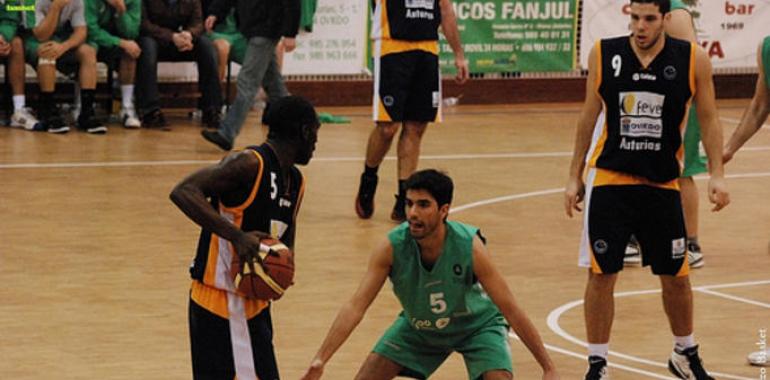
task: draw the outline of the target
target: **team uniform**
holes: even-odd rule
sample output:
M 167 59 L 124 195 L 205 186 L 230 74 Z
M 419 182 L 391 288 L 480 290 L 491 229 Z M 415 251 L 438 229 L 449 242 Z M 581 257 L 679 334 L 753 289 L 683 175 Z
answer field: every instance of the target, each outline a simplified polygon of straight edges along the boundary
M 427 122 L 440 121 L 441 93 L 438 54 L 438 28 L 441 23 L 441 14 L 439 0 L 375 0 L 374 14 L 372 20 L 372 30 L 374 65 L 373 117 L 375 121 L 388 122 L 399 122 L 406 121 Z
M 69 38 L 73 32 L 75 27 L 87 27 L 83 0 L 71 0 L 69 4 L 65 5 L 60 11 L 56 29 L 50 40 L 61 43 Z M 71 77 L 75 76 L 79 67 L 79 63 L 76 55 L 75 48 L 68 50 L 56 59 L 56 69 L 61 72 Z M 52 0 L 37 0 L 35 4 L 35 27 L 39 26 L 42 22 L 47 14 L 52 4 Z M 37 44 L 35 44 L 34 59 L 26 62 L 34 65 L 38 63 L 37 50 Z
M 193 370 L 195 378 L 233 379 L 236 375 L 240 379 L 257 378 L 264 380 L 274 380 L 279 378 L 272 341 L 272 325 L 268 301 L 247 298 L 237 295 L 230 272 L 231 261 L 236 253 L 229 242 L 204 229 L 200 235 L 197 253 L 190 271 L 193 280 L 190 294 L 189 315 Z M 211 199 L 212 204 L 220 213 L 243 231 L 258 231 L 267 232 L 279 239 L 289 247 L 293 247 L 295 232 L 295 222 L 304 191 L 304 178 L 296 167 L 291 167 L 288 187 L 283 184 L 280 165 L 271 147 L 264 145 L 246 148 L 257 157 L 260 163 L 257 176 L 244 202 L 240 204 L 224 204 L 220 199 Z
M 241 65 L 243 62 L 248 41 L 238 29 L 235 18 L 235 8 L 232 8 L 224 21 L 217 24 L 212 32 L 209 33 L 209 36 L 212 41 L 219 39 L 226 40 L 230 45 L 229 59 Z
M 762 42 L 762 66 L 765 70 L 765 84 L 767 84 L 767 88 L 770 88 L 770 36 L 767 36 Z
M 682 136 L 685 126 L 687 114 L 695 89 L 695 44 L 665 36 L 665 46 L 647 67 L 642 67 L 633 50 L 628 36 L 600 40 L 596 47 L 600 64 L 594 86 L 603 102 L 604 124 L 597 132 L 590 154 L 586 184 L 586 209 L 579 265 L 592 268 L 593 272 L 609 274 L 622 270 L 626 244 L 631 234 L 635 234 L 644 253 L 643 265 L 651 265 L 653 273 L 682 276 L 690 273 L 686 255 L 685 230 L 677 179 L 680 175 L 683 155 Z
M 15 35 L 22 38 L 24 46 L 25 58 L 25 62 L 35 66 L 37 62 L 37 54 L 38 42 L 32 33 L 35 23 L 35 12 L 31 10 L 16 11 L 7 9 L 8 6 L 30 7 L 34 8 L 36 0 L 6 0 L 0 2 L 0 34 L 2 34 L 6 42 L 10 43 Z
M 700 125 L 697 117 L 696 104 L 693 104 L 690 110 L 687 121 L 687 125 L 684 136 L 684 165 L 681 177 L 690 177 L 708 171 L 706 158 L 701 152 L 701 140 Z M 671 0 L 671 11 L 682 9 L 690 12 L 682 0 Z
M 484 292 L 473 271 L 472 244 L 474 236 L 482 237 L 477 227 L 448 220 L 445 225 L 447 233 L 444 243 L 443 252 L 432 268 L 426 268 L 422 262 L 419 247 L 410 234 L 406 223 L 395 228 L 387 235 L 393 250 L 393 262 L 389 277 L 395 293 L 403 308 L 393 325 L 388 329 L 375 346 L 373 351 L 403 366 L 402 375 L 425 380 L 435 371 L 451 352 L 456 351 L 463 355 L 470 380 L 480 379 L 483 373 L 492 370 L 506 370 L 512 373 L 511 354 L 507 338 L 507 323 L 497 307 Z
M 141 0 L 125 0 L 126 11 L 120 14 L 104 0 L 92 0 L 86 2 L 86 20 L 88 28 L 87 43 L 97 49 L 97 60 L 101 62 L 115 62 L 120 59 L 123 52 L 119 45 L 121 39 L 134 40 L 139 36 L 139 30 L 141 19 Z

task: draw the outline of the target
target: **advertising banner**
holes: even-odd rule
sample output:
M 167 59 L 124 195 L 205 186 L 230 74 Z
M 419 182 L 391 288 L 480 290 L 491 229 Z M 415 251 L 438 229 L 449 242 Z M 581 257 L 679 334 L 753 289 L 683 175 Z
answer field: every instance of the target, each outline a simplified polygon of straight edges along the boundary
M 574 69 L 576 48 L 577 10 L 578 0 L 559 1 L 533 0 L 506 1 L 502 0 L 455 0 L 453 4 L 466 58 L 469 62 L 471 72 L 476 73 L 505 72 L 549 72 L 568 71 Z M 443 73 L 451 73 L 455 71 L 453 54 L 449 45 L 442 37 L 440 45 L 440 60 Z
M 770 27 L 766 24 L 770 17 L 770 0 L 683 0 L 693 16 L 699 44 L 706 50 L 715 68 L 743 68 L 756 66 L 756 49 L 763 37 L 770 34 Z M 583 3 L 582 33 L 580 44 L 580 66 L 587 67 L 588 55 L 595 40 L 629 33 L 629 0 L 590 0 Z

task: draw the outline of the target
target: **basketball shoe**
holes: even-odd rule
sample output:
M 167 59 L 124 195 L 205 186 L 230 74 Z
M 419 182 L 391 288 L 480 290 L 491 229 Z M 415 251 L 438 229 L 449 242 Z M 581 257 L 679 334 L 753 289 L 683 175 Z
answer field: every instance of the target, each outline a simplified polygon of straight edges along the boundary
M 680 379 L 693 380 L 714 380 L 714 378 L 708 375 L 708 374 L 702 365 L 702 361 L 699 357 L 698 352 L 698 346 L 694 346 L 683 350 L 674 349 L 668 362 L 668 368 L 670 372 Z
M 589 362 L 589 367 L 588 371 L 585 376 L 585 380 L 605 380 L 609 379 L 607 367 L 607 360 L 599 356 L 589 356 L 588 360 Z
M 625 266 L 637 266 L 641 265 L 642 261 L 641 252 L 641 248 L 638 241 L 634 235 L 631 236 L 625 250 L 624 263 Z
M 365 173 L 361 174 L 358 192 L 355 201 L 355 210 L 360 219 L 370 219 L 374 211 L 374 201 L 376 189 L 378 181 L 378 175 L 368 175 Z
M 403 223 L 406 219 L 406 210 L 405 199 L 401 198 L 397 193 L 395 196 L 396 200 L 390 217 L 392 221 L 399 223 Z
M 687 245 L 688 259 L 689 264 L 690 268 L 699 268 L 703 267 L 705 263 L 701 249 L 700 245 L 694 241 L 688 241 Z

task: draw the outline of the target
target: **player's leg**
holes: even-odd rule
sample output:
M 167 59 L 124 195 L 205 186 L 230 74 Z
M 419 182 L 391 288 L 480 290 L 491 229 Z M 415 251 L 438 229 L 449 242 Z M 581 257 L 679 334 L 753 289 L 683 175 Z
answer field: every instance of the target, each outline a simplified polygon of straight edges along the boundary
M 362 365 L 355 378 L 357 380 L 389 380 L 395 378 L 403 370 L 403 366 L 377 353 L 370 353 Z
M 703 255 L 698 241 L 699 225 L 699 201 L 698 190 L 692 176 L 708 172 L 706 158 L 701 155 L 700 142 L 700 127 L 697 117 L 696 105 L 694 104 L 689 111 L 688 120 L 683 140 L 684 152 L 684 166 L 679 182 L 686 229 L 688 260 L 691 268 L 701 268 L 704 264 Z
M 371 217 L 374 211 L 374 201 L 378 179 L 377 172 L 381 163 L 391 146 L 394 137 L 404 118 L 404 109 L 407 99 L 407 91 L 414 61 L 413 55 L 408 52 L 396 53 L 379 56 L 379 51 L 382 41 L 375 41 L 374 71 L 373 118 L 376 124 L 368 139 L 364 172 L 361 174 L 359 186 L 355 202 L 355 211 L 360 218 L 367 219 Z
M 25 86 L 25 49 L 22 37 L 15 35 L 11 42 L 11 51 L 7 59 L 7 68 L 8 80 L 11 85 L 14 110 L 11 119 L 11 126 L 31 130 L 42 130 L 42 125 L 33 114 L 26 109 Z
M 421 141 L 428 124 L 424 122 L 406 121 L 400 134 L 397 147 L 398 185 L 398 192 L 394 206 L 391 215 L 391 220 L 401 223 L 406 219 L 405 210 L 406 192 L 405 185 L 406 181 L 417 169 L 420 153 Z
M 270 380 L 275 380 L 279 379 L 279 373 L 273 343 L 273 332 L 270 308 L 269 307 L 264 310 L 248 321 L 254 363 L 257 376 L 259 379 Z
M 38 114 L 41 120 L 46 126 L 47 131 L 51 133 L 65 133 L 69 131 L 69 126 L 65 123 L 58 110 L 54 101 L 54 94 L 56 75 L 56 60 L 39 58 L 37 66 L 37 74 L 40 91 L 38 103 Z M 37 44 L 38 54 L 41 46 Z
M 419 379 L 427 379 L 441 364 L 448 356 L 451 350 L 444 348 L 436 348 L 432 346 L 431 342 L 424 338 L 410 326 L 408 321 L 403 317 L 398 317 L 378 341 L 356 376 L 356 380 L 391 379 L 396 376 L 404 376 Z
M 589 185 L 586 201 L 587 213 L 584 228 L 588 231 L 580 252 L 586 252 L 589 260 L 581 259 L 581 265 L 590 267 L 584 298 L 584 315 L 587 335 L 589 368 L 585 376 L 586 380 L 603 379 L 607 377 L 607 359 L 611 329 L 614 317 L 614 288 L 617 278 L 617 274 L 623 267 L 623 259 L 627 242 L 631 233 L 635 218 L 632 206 L 632 201 L 637 190 L 632 186 L 602 186 L 594 188 Z M 593 180 L 593 172 L 590 172 L 587 183 Z
M 231 46 L 230 42 L 225 38 L 222 37 L 217 34 L 211 33 L 211 39 L 213 44 L 217 52 L 218 58 L 218 71 L 220 82 L 224 81 L 226 73 L 226 68 L 229 63 L 230 46 Z
M 675 345 L 669 361 L 669 370 L 678 377 L 685 379 L 707 380 L 711 379 L 703 368 L 698 353 L 698 347 L 695 342 L 693 332 L 693 297 L 689 277 L 689 265 L 687 259 L 684 220 L 681 203 L 681 197 L 677 191 L 664 189 L 652 188 L 639 196 L 639 211 L 642 215 L 639 226 L 638 238 L 645 255 L 645 261 L 651 265 L 652 272 L 660 277 L 664 308 L 674 337 Z
M 414 72 L 408 88 L 408 96 L 404 110 L 404 127 L 399 138 L 398 149 L 398 191 L 391 216 L 392 220 L 400 223 L 406 219 L 405 210 L 405 181 L 417 169 L 420 152 L 420 146 L 422 138 L 428 123 L 440 121 L 439 109 L 441 100 L 439 65 L 437 56 L 431 53 L 421 51 L 409 52 L 413 56 L 414 64 Z
M 233 379 L 235 375 L 231 340 L 228 320 L 213 314 L 196 303 L 191 299 L 189 303 L 189 328 L 191 348 L 193 379 L 200 380 L 207 379 Z
M 462 355 L 468 372 L 469 379 L 476 380 L 509 380 L 513 378 L 513 371 L 511 351 L 508 339 L 508 330 L 507 326 L 499 324 L 498 319 L 475 332 L 471 337 L 465 338 L 454 349 Z
M 96 71 L 97 53 L 96 49 L 90 45 L 85 43 L 78 46 L 75 50 L 75 56 L 78 63 L 78 78 L 80 86 L 81 110 L 77 119 L 77 125 L 78 129 L 94 134 L 101 134 L 106 133 L 107 129 L 103 122 L 95 117 L 94 102 L 96 89 L 97 75 Z
M 116 50 L 107 53 L 111 56 L 107 58 L 112 62 L 114 55 L 120 55 L 119 72 L 119 79 L 121 91 L 121 110 L 120 115 L 125 128 L 139 128 L 141 125 L 134 103 L 134 86 L 137 60 L 125 52 Z

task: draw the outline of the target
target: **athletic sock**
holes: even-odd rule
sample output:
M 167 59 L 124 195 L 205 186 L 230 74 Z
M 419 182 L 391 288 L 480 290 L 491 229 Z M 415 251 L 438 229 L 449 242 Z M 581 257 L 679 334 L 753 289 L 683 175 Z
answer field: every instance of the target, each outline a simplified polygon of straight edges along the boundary
M 694 334 L 691 334 L 687 336 L 674 336 L 675 346 L 675 351 L 681 352 L 687 349 L 696 345 L 694 338 Z
M 25 95 L 13 95 L 12 98 L 13 99 L 14 111 L 18 111 L 22 110 L 25 106 Z
M 588 346 L 589 356 L 597 356 L 602 358 L 607 359 L 609 347 L 609 343 L 601 344 L 595 344 L 589 343 Z

